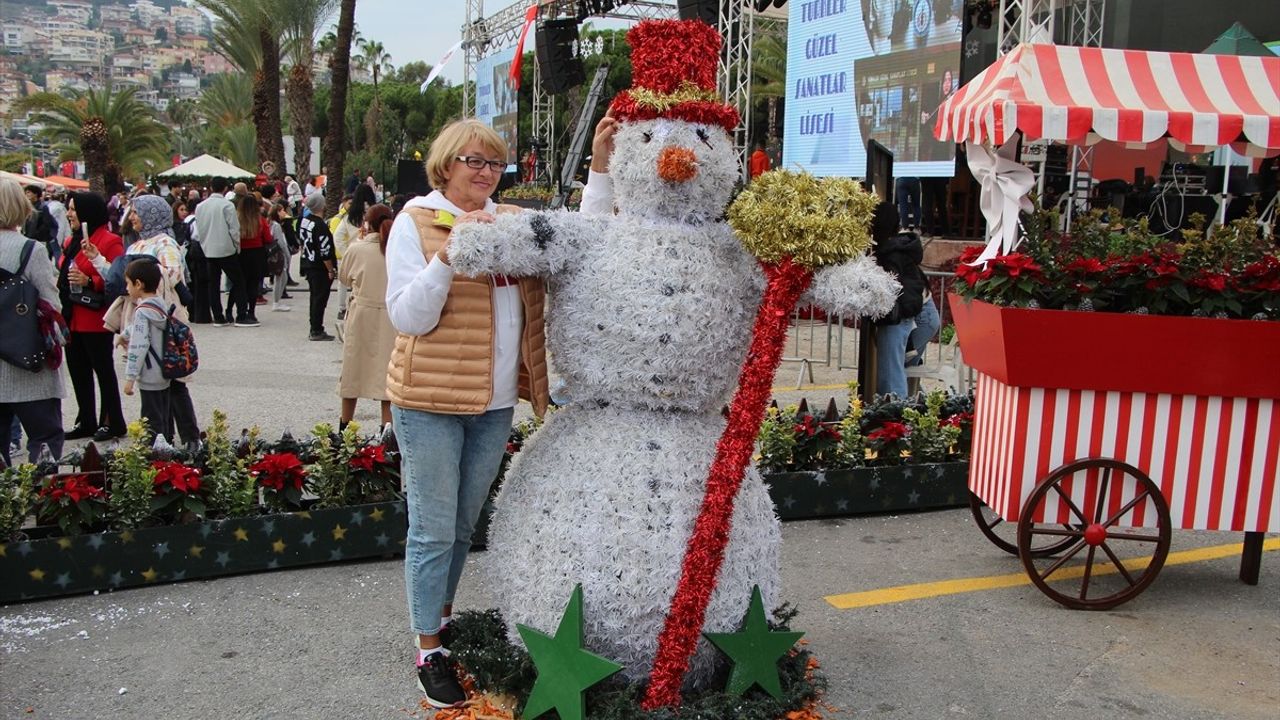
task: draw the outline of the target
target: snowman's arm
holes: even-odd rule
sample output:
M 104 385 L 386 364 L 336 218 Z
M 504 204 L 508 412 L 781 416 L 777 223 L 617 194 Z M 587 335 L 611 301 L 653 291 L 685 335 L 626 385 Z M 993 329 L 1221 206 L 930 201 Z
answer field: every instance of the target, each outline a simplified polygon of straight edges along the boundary
M 501 274 L 544 277 L 560 273 L 574 262 L 582 248 L 601 233 L 607 218 L 594 218 L 564 211 L 508 213 L 499 214 L 493 223 L 467 223 L 455 227 L 450 237 L 449 258 L 456 271 L 469 276 Z
M 840 265 L 824 267 L 816 271 L 810 287 L 799 300 L 800 307 L 811 303 L 831 314 L 836 314 L 846 318 L 859 317 L 881 318 L 892 310 L 902 287 L 896 278 L 875 263 L 874 259 L 866 254 Z

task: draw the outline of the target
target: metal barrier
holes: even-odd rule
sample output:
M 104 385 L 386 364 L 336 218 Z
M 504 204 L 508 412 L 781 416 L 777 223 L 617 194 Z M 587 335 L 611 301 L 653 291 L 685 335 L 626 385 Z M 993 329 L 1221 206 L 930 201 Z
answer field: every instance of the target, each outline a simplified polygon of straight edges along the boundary
M 800 365 L 796 388 L 802 387 L 806 374 L 810 383 L 814 382 L 812 365 L 817 364 L 830 366 L 832 352 L 831 317 L 827 316 L 822 320 L 816 320 L 813 316 L 820 311 L 813 308 L 796 308 L 791 314 L 788 332 L 790 336 L 788 343 L 790 354 L 783 357 L 781 362 L 796 362 Z M 821 351 L 817 348 L 825 345 Z
M 828 315 L 821 319 L 814 319 L 815 314 L 807 308 L 798 308 L 791 314 L 787 351 L 782 362 L 800 363 L 795 388 L 800 389 L 807 378 L 809 383 L 814 383 L 813 366 L 818 365 L 832 367 L 838 371 L 857 371 L 862 342 L 860 328 L 863 319 L 857 318 L 847 321 L 842 316 Z M 936 370 L 945 366 L 957 365 L 956 389 L 961 392 L 969 391 L 975 383 L 973 370 L 963 365 L 956 346 L 943 345 L 940 336 L 930 343 L 923 367 L 927 370 Z M 953 272 L 925 271 L 932 293 L 932 300 L 938 307 L 941 329 L 949 325 L 949 310 L 946 299 L 949 286 L 953 281 Z M 935 373 L 917 370 L 917 376 L 935 377 Z

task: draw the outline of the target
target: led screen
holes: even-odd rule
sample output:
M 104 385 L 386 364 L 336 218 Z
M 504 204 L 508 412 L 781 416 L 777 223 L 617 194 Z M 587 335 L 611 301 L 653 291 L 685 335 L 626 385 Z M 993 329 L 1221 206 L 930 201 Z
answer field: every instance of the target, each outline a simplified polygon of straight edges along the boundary
M 954 144 L 936 142 L 931 134 L 939 105 L 959 86 L 963 0 L 808 0 L 789 4 L 787 84 L 783 154 L 783 166 L 821 176 L 865 177 L 867 139 L 875 139 L 893 152 L 896 176 L 947 177 L 954 173 Z

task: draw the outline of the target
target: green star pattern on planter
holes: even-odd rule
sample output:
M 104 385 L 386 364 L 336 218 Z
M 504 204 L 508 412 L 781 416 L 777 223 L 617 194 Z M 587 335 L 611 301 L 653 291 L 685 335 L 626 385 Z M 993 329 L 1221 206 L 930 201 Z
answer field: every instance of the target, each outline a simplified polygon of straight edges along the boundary
M 725 692 L 731 695 L 740 695 L 746 692 L 754 683 L 774 698 L 781 698 L 782 693 L 777 662 L 803 636 L 804 632 L 774 632 L 769 629 L 759 587 L 753 589 L 750 604 L 740 631 L 732 633 L 704 633 L 705 637 L 728 656 L 735 663 Z
M 521 716 L 527 720 L 532 720 L 554 708 L 562 720 L 583 720 L 585 713 L 584 691 L 621 670 L 622 666 L 583 649 L 583 600 L 581 584 L 576 586 L 554 637 L 517 623 L 517 628 L 537 669 L 537 678 Z

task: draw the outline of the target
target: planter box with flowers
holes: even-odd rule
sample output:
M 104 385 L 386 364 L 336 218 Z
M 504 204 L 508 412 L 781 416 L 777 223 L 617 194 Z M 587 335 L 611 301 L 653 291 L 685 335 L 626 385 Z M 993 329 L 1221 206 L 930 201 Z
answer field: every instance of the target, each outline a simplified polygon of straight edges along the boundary
M 1280 364 L 1280 305 L 1280 260 L 1252 217 L 1207 232 L 1197 223 L 1175 240 L 1150 234 L 1144 221 L 1109 225 L 1098 212 L 1078 219 L 1070 236 L 1057 235 L 1053 216 L 1039 213 L 1027 222 L 1028 236 L 1017 252 L 993 258 L 984 268 L 968 265 L 980 251 L 976 247 L 961 257 L 951 305 L 966 363 L 1008 386 L 1082 389 L 1112 388 L 1135 392 L 1231 397 L 1280 397 L 1280 377 L 1266 370 Z
M 993 258 L 984 269 L 964 264 L 978 255 L 976 247 L 961 257 L 951 306 L 966 363 L 1008 386 L 1080 389 L 1115 388 L 1133 392 L 1230 397 L 1280 397 L 1280 376 L 1266 370 L 1280 364 L 1280 305 L 1280 258 L 1251 218 L 1208 232 L 1191 229 L 1175 240 L 1151 235 L 1141 221 L 1111 226 L 1097 213 L 1078 219 L 1071 237 L 1052 233 L 1053 218 L 1037 215 L 1028 224 L 1028 237 L 1017 252 Z
M 838 418 L 833 403 L 821 421 L 802 407 L 771 408 L 761 429 L 759 466 L 781 519 L 786 520 L 945 508 L 968 504 L 967 457 L 972 425 L 972 396 L 936 392 L 909 400 L 885 399 L 865 408 L 853 391 L 846 415 Z
M 90 448 L 72 473 L 46 474 L 29 465 L 4 470 L 0 485 L 0 537 L 0 603 L 369 557 L 390 557 L 402 552 L 405 520 L 396 453 L 380 442 L 361 440 L 354 426 L 335 436 L 326 425 L 316 426 L 314 438 L 301 443 L 287 435 L 269 446 L 250 431 L 234 442 L 227 437 L 225 418 L 216 411 L 205 448 L 192 457 L 166 447 L 150 448 L 140 422 L 130 426 L 130 442 L 102 459 Z M 40 525 L 24 528 L 24 520 L 34 515 Z
M 0 603 L 365 558 L 392 557 L 402 554 L 406 519 L 399 488 L 398 456 L 391 442 L 361 439 L 354 424 L 338 436 L 326 425 L 317 426 L 311 439 L 299 442 L 288 435 L 269 445 L 247 430 L 234 442 L 228 436 L 224 416 L 216 411 L 204 448 L 192 457 L 167 446 L 149 447 L 141 424 L 132 425 L 130 442 L 101 459 L 92 445 L 81 458 L 67 460 L 74 473 L 25 465 L 0 472 L 0 575 L 8 580 L 0 589 Z M 849 412 L 839 417 L 832 404 L 821 420 L 801 406 L 771 411 L 761 433 L 759 465 L 781 517 L 786 520 L 954 506 L 966 503 L 964 482 L 972 413 L 972 397 L 935 394 L 906 401 L 887 399 L 865 409 L 854 393 Z M 533 419 L 514 426 L 494 488 L 473 536 L 482 545 L 502 475 L 539 422 Z M 30 516 L 39 524 L 23 527 Z

